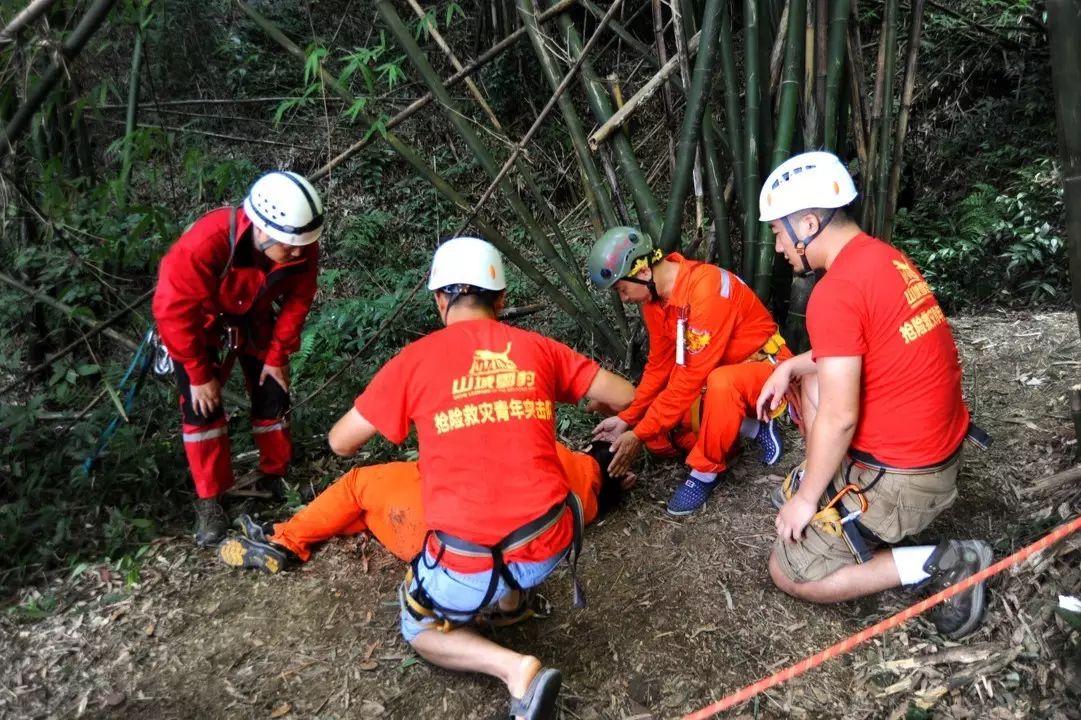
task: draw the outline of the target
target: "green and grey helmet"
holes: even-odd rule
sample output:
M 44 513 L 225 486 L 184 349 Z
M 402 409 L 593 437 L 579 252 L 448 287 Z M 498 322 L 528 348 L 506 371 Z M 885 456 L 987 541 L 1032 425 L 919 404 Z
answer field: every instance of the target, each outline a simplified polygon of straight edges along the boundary
M 600 289 L 609 289 L 618 281 L 634 275 L 660 259 L 661 253 L 654 250 L 649 236 L 637 229 L 625 226 L 619 226 L 610 229 L 593 245 L 588 261 L 588 268 L 591 281 Z

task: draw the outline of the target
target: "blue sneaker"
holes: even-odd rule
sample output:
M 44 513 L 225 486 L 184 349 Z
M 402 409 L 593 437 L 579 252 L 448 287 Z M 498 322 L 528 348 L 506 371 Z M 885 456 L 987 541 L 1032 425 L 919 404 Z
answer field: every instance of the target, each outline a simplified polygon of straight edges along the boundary
M 717 480 L 707 483 L 692 476 L 687 478 L 685 482 L 679 486 L 670 499 L 667 508 L 668 515 L 676 516 L 682 516 L 692 513 L 703 506 L 717 485 Z
M 777 463 L 783 453 L 783 439 L 775 423 L 772 419 L 767 422 L 760 422 L 758 431 L 755 437 L 755 440 L 762 450 L 761 459 L 764 464 L 771 465 Z

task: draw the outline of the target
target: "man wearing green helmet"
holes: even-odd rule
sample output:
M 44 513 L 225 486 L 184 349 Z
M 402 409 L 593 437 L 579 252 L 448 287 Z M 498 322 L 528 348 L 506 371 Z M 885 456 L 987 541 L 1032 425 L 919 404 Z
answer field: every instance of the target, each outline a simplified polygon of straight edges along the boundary
M 807 152 L 786 160 L 767 177 L 760 194 L 760 220 L 771 223 L 778 249 L 797 272 L 827 271 L 809 299 L 806 322 L 812 350 L 779 364 L 764 386 L 756 405 L 764 418 L 796 379 L 801 380 L 803 429 L 806 435 L 806 461 L 785 480 L 775 524 L 778 537 L 768 566 L 777 587 L 803 600 L 824 603 L 845 601 L 902 585 L 940 591 L 991 565 L 992 549 L 979 540 L 945 540 L 936 545 L 890 547 L 925 528 L 957 498 L 957 481 L 965 435 L 976 437 L 962 393 L 958 352 L 948 323 L 931 289 L 910 260 L 897 249 L 864 233 L 846 211 L 858 195 L 849 173 L 837 157 L 827 152 Z M 931 616 L 941 633 L 956 640 L 977 628 L 985 608 L 983 583 L 935 607 Z
M 641 306 L 650 346 L 648 361 L 631 406 L 597 425 L 593 437 L 611 441 L 615 455 L 609 472 L 625 472 L 643 444 L 654 454 L 671 457 L 686 451 L 691 474 L 672 496 L 666 511 L 680 517 L 701 508 L 717 484 L 717 479 L 741 436 L 758 440 L 766 464 L 776 463 L 782 452 L 781 438 L 771 418 L 762 422 L 753 417 L 755 401 L 775 362 L 791 356 L 768 310 L 738 276 L 716 266 L 687 259 L 677 253 L 664 255 L 641 230 L 618 226 L 607 231 L 593 246 L 588 263 L 590 278 L 597 287 L 616 290 L 622 302 Z

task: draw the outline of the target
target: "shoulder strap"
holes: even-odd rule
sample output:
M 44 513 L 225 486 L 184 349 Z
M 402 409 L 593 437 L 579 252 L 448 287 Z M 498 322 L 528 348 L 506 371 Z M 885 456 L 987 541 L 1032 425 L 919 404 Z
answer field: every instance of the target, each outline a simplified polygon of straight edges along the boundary
M 235 253 L 237 241 L 237 234 L 236 230 L 237 220 L 237 211 L 236 207 L 230 207 L 229 230 L 229 235 L 228 239 L 229 245 L 229 256 L 226 264 L 219 276 L 219 281 L 224 280 L 232 264 Z

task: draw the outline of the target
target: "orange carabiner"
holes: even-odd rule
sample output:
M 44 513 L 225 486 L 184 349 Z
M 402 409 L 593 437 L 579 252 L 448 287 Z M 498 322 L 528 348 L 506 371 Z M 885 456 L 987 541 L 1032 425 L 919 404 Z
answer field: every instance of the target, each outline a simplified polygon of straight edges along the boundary
M 861 512 L 866 512 L 869 504 L 864 494 L 859 486 L 850 483 L 842 488 L 828 503 L 823 509 L 828 509 L 833 507 L 840 502 L 843 497 L 850 492 L 854 492 L 859 499 Z

